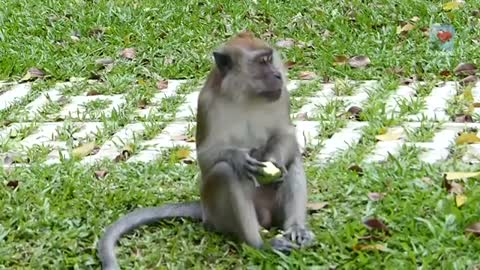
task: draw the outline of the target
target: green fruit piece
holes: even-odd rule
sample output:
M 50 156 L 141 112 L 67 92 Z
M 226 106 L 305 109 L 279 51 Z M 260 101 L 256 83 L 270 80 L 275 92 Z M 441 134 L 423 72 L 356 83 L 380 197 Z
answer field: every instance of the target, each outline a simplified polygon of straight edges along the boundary
M 262 174 L 257 177 L 257 181 L 261 184 L 267 184 L 272 183 L 277 181 L 275 180 L 280 180 L 280 177 L 282 173 L 280 169 L 275 166 L 272 162 L 267 161 L 262 163 L 266 166 L 262 168 L 261 173 Z

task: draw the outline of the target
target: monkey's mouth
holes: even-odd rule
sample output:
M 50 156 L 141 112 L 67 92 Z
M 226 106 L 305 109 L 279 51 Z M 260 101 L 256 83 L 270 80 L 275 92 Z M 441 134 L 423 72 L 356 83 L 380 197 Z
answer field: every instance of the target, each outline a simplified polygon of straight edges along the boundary
M 271 101 L 275 101 L 279 99 L 282 93 L 282 89 L 277 89 L 279 90 L 270 90 L 261 92 L 261 95 L 267 99 L 267 100 Z

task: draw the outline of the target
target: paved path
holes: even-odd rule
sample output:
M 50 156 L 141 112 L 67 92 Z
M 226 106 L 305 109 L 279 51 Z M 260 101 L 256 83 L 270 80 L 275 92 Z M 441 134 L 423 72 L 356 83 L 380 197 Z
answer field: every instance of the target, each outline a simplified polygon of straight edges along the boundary
M 376 147 L 364 162 L 380 162 L 386 159 L 389 154 L 396 155 L 403 145 L 414 145 L 425 150 L 419 157 L 421 161 L 431 163 L 449 159 L 449 151 L 458 133 L 466 127 L 480 127 L 480 123 L 452 123 L 446 111 L 448 102 L 456 95 L 456 82 L 447 82 L 434 88 L 428 96 L 424 98 L 425 108 L 418 114 L 408 116 L 407 121 L 401 126 L 390 128 L 394 131 L 403 132 L 405 127 L 414 130 L 419 127 L 422 117 L 434 122 L 441 122 L 441 126 L 431 141 L 421 142 L 410 142 L 404 133 L 398 140 L 377 142 Z M 307 102 L 298 110 L 293 112 L 299 142 L 303 149 L 306 144 L 313 145 L 318 144 L 318 121 L 307 120 L 306 116 L 314 114 L 319 105 L 325 104 L 334 99 L 341 99 L 347 103 L 346 111 L 352 106 L 364 107 L 369 101 L 369 92 L 373 93 L 378 85 L 376 81 L 361 81 L 351 96 L 335 96 L 332 83 L 323 84 L 321 89 L 307 97 Z M 192 114 L 196 109 L 197 90 L 186 96 L 186 101 L 177 112 L 176 119 L 168 124 L 164 130 L 152 139 L 141 141 L 141 151 L 129 158 L 126 162 L 148 162 L 158 157 L 162 149 L 178 145 L 185 145 L 192 148 L 191 159 L 195 159 L 194 143 L 185 140 L 187 130 L 192 126 Z M 58 139 L 58 131 L 65 123 L 61 121 L 39 122 L 35 131 L 19 142 L 22 150 L 14 150 L 20 152 L 38 145 L 47 145 L 55 149 L 48 155 L 46 164 L 59 163 L 61 156 L 69 158 L 66 143 Z M 58 84 L 26 105 L 23 116 L 17 118 L 24 120 L 9 125 L 0 129 L 0 145 L 7 143 L 10 136 L 25 127 L 31 126 L 33 121 L 40 113 L 41 109 L 49 103 L 57 102 L 63 98 L 62 89 L 73 84 L 69 82 Z M 318 162 L 327 162 L 343 151 L 347 151 L 363 137 L 362 128 L 368 125 L 368 122 L 350 120 L 344 128 L 336 131 L 332 137 L 323 142 L 317 158 Z M 144 123 L 136 122 L 127 125 L 118 131 L 93 154 L 81 159 L 81 163 L 93 163 L 104 158 L 114 160 L 122 150 L 121 145 L 130 141 L 137 135 L 141 135 L 145 129 Z M 71 97 L 70 102 L 61 109 L 62 110 L 50 119 L 81 118 L 84 110 L 83 103 L 99 99 L 110 100 L 110 105 L 102 111 L 108 116 L 115 110 L 119 110 L 126 101 L 124 95 L 100 95 L 88 96 L 84 94 Z M 6 110 L 30 96 L 32 87 L 30 83 L 21 84 L 0 82 L 0 111 Z M 416 92 L 415 87 L 402 85 L 387 98 L 385 108 L 387 115 L 395 116 L 400 111 L 399 100 L 414 97 Z M 104 124 L 88 117 L 72 122 L 79 129 L 71 136 L 77 140 L 81 140 L 102 130 Z M 176 89 L 186 81 L 170 80 L 167 89 L 158 92 L 153 98 L 153 102 L 159 102 L 166 97 L 176 95 Z M 464 162 L 475 163 L 479 161 L 480 153 L 480 145 L 470 145 L 463 157 Z M 480 82 L 472 90 L 475 102 L 480 102 Z M 288 87 L 291 92 L 296 91 L 301 83 L 309 82 L 291 81 Z M 151 106 L 144 109 L 139 109 L 137 113 L 144 116 L 149 114 Z M 9 153 L 4 153 L 0 147 L 0 165 Z M 4 164 L 4 166 L 17 166 L 22 164 Z

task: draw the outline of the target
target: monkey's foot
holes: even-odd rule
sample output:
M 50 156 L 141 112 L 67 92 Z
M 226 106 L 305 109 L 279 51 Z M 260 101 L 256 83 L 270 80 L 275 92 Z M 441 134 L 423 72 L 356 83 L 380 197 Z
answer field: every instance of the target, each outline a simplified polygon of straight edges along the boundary
M 302 247 L 307 246 L 309 246 L 313 241 L 315 237 L 315 234 L 310 230 L 306 228 L 297 226 L 292 226 L 283 234 L 285 238 L 298 244 Z
M 270 243 L 273 249 L 274 249 L 283 253 L 288 254 L 294 249 L 300 248 L 299 247 L 299 246 L 285 238 L 282 234 L 280 237 L 276 237 L 271 240 Z

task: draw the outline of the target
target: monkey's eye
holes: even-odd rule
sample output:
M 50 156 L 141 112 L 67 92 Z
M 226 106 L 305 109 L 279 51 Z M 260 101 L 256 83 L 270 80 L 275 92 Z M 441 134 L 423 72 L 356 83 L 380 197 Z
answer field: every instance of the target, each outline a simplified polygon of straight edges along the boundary
M 272 61 L 272 55 L 267 55 L 260 58 L 260 63 L 264 64 L 271 63 Z

